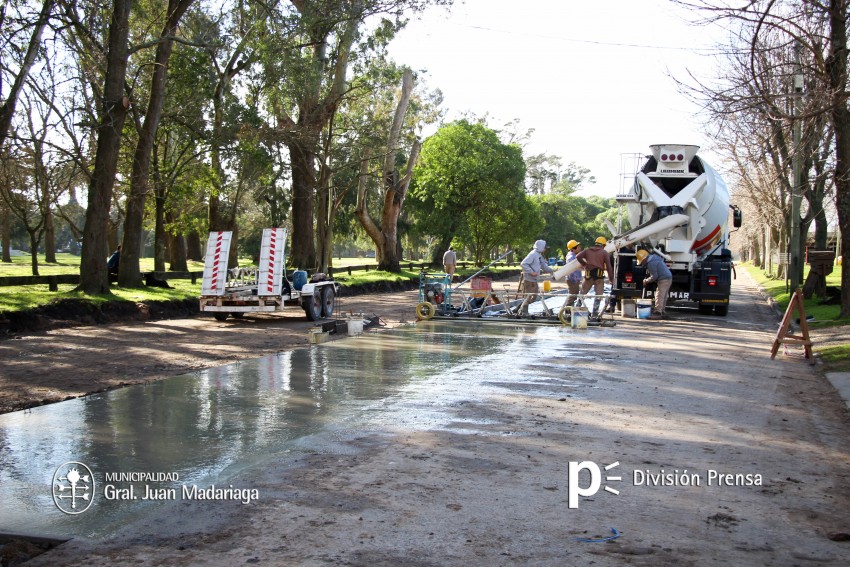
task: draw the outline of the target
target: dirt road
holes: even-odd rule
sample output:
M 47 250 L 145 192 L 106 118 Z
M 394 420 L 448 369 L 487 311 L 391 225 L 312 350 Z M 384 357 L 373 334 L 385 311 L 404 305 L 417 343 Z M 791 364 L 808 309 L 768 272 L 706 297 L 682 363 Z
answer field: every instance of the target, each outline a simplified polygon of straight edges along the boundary
M 443 408 L 461 423 L 478 423 L 475 433 L 447 428 L 414 431 L 401 427 L 365 432 L 345 441 L 347 451 L 317 452 L 243 473 L 237 481 L 262 495 L 255 502 L 173 503 L 156 516 L 129 526 L 110 541 L 72 541 L 31 561 L 31 565 L 417 565 L 847 565 L 850 560 L 850 461 L 850 414 L 827 381 L 803 361 L 784 356 L 768 359 L 777 320 L 748 280 L 739 278 L 728 319 L 680 313 L 671 321 L 622 321 L 613 329 L 559 330 L 564 352 L 571 351 L 573 363 L 543 363 L 530 356 L 514 363 L 517 385 L 531 379 L 564 380 L 564 392 L 545 395 L 519 387 L 507 394 L 471 396 L 465 403 Z M 48 337 L 19 361 L 4 352 L 21 382 L 25 381 L 27 360 L 41 358 L 51 368 L 79 376 L 80 367 L 72 357 L 81 350 L 103 347 L 121 354 L 100 380 L 128 381 L 125 370 L 155 359 L 156 349 L 168 351 L 171 366 L 151 367 L 133 375 L 135 380 L 201 366 L 205 357 L 235 360 L 255 341 L 277 350 L 304 338 L 304 331 L 260 320 L 221 324 L 202 321 L 147 324 L 141 327 L 156 347 L 136 333 L 114 347 L 105 347 L 120 330 L 88 329 L 88 338 Z M 391 322 L 410 312 L 410 294 L 398 294 L 404 304 L 391 314 L 384 297 L 375 312 Z M 566 383 L 585 385 L 578 397 L 568 397 Z M 612 541 L 580 541 L 614 536 Z M 135 356 L 136 365 L 119 360 Z

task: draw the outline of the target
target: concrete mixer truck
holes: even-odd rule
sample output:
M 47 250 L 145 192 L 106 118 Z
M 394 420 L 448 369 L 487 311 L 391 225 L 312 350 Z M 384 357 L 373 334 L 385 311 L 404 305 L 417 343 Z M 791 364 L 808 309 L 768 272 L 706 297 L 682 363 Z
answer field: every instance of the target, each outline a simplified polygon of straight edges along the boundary
M 731 209 L 734 228 L 742 225 L 740 208 L 730 204 L 727 186 L 717 172 L 696 155 L 700 147 L 693 145 L 662 144 L 650 146 L 652 152 L 636 175 L 631 189 L 616 199 L 624 205 L 631 229 L 610 239 L 605 249 L 613 255 L 617 277 L 611 294 L 618 299 L 643 297 L 645 291 L 643 287 L 644 269 L 636 263 L 635 252 L 641 248 L 663 255 L 674 276 L 669 301 L 674 304 L 685 300 L 697 305 L 701 313 L 725 316 L 728 312 L 731 287 L 734 271 L 731 252 L 728 248 L 729 234 L 728 221 Z M 574 261 L 555 272 L 555 278 L 560 279 L 581 267 Z

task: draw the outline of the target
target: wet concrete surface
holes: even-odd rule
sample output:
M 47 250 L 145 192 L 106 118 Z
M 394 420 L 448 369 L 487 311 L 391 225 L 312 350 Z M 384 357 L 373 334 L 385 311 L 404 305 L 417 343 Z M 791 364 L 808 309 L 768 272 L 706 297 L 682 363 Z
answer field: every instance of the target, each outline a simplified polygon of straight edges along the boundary
M 82 530 L 77 539 L 32 561 L 32 565 L 225 565 L 248 564 L 289 565 L 844 565 L 850 562 L 850 545 L 840 535 L 850 533 L 847 438 L 850 431 L 847 408 L 826 380 L 804 362 L 788 357 L 768 358 L 777 320 L 748 282 L 739 280 L 729 318 L 702 317 L 691 311 L 674 311 L 671 321 L 620 320 L 616 326 L 577 330 L 556 326 L 422 324 L 291 352 L 302 363 L 264 362 L 202 373 L 181 386 L 171 386 L 187 430 L 158 431 L 156 423 L 170 417 L 143 387 L 114 414 L 148 416 L 142 430 L 101 415 L 86 425 L 106 445 L 138 455 L 126 465 L 145 471 L 185 470 L 180 479 L 223 483 L 258 492 L 248 505 L 235 500 L 157 502 L 133 516 Z M 39 470 L 22 449 L 54 465 L 94 442 L 67 434 L 58 450 L 23 442 L 25 426 L 20 424 L 15 435 L 3 433 L 0 460 L 18 463 L 3 485 Z M 612 467 L 604 484 L 617 492 L 586 490 L 570 508 L 570 492 L 590 485 L 589 463 Z M 45 487 L 40 515 L 59 515 Z M 578 540 L 609 537 L 613 527 L 621 534 L 615 541 L 591 543 Z M 176 431 L 190 435 L 193 447 L 182 449 Z M 708 481 L 712 474 L 733 474 L 731 482 Z M 570 463 L 586 466 L 576 478 L 569 477 Z

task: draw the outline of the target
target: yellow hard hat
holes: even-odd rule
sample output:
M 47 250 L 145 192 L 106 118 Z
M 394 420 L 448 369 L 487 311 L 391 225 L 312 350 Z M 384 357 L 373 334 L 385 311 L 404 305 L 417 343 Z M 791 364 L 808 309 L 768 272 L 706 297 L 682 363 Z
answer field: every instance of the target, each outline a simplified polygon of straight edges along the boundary
M 595 240 L 595 243 L 601 245 L 605 246 L 607 244 L 607 240 L 605 237 L 601 236 Z
M 580 245 L 580 243 L 575 240 L 570 240 L 567 244 L 568 251 L 569 250 L 571 250 Z
M 636 257 L 637 261 L 639 264 L 641 263 L 648 257 L 649 253 L 648 251 L 641 249 L 636 252 Z

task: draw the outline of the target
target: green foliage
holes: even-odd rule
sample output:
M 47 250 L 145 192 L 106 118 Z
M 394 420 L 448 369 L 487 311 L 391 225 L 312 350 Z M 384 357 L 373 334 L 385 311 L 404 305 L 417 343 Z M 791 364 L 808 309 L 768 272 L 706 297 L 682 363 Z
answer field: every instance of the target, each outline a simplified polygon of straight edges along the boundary
M 749 263 L 736 264 L 738 268 L 745 269 L 766 293 L 775 299 L 780 309 L 784 312 L 790 303 L 791 295 L 786 289 L 787 285 L 785 279 L 778 279 L 767 274 L 763 271 Z M 850 319 L 839 319 L 840 305 L 822 305 L 819 298 L 814 297 L 804 300 L 804 309 L 807 316 L 813 316 L 814 320 L 810 324 L 810 328 L 816 328 L 850 324 Z M 827 286 L 840 287 L 840 270 L 835 270 L 827 278 Z M 805 264 L 804 271 L 804 276 L 808 274 L 809 266 Z
M 602 219 L 607 218 L 616 226 L 617 204 L 615 199 L 606 199 L 594 196 L 588 198 L 560 193 L 551 193 L 532 197 L 537 205 L 545 224 L 540 233 L 540 238 L 546 240 L 551 256 L 565 257 L 566 251 L 566 242 L 573 238 L 588 248 L 600 234 L 607 237 L 612 236 Z
M 436 235 L 445 241 L 455 237 L 474 251 L 477 262 L 481 262 L 492 249 L 501 244 L 532 238 L 541 225 L 532 215 L 533 208 L 524 192 L 525 166 L 519 146 L 503 144 L 495 131 L 483 125 L 461 120 L 444 126 L 424 142 L 410 194 L 410 208 L 418 233 Z

